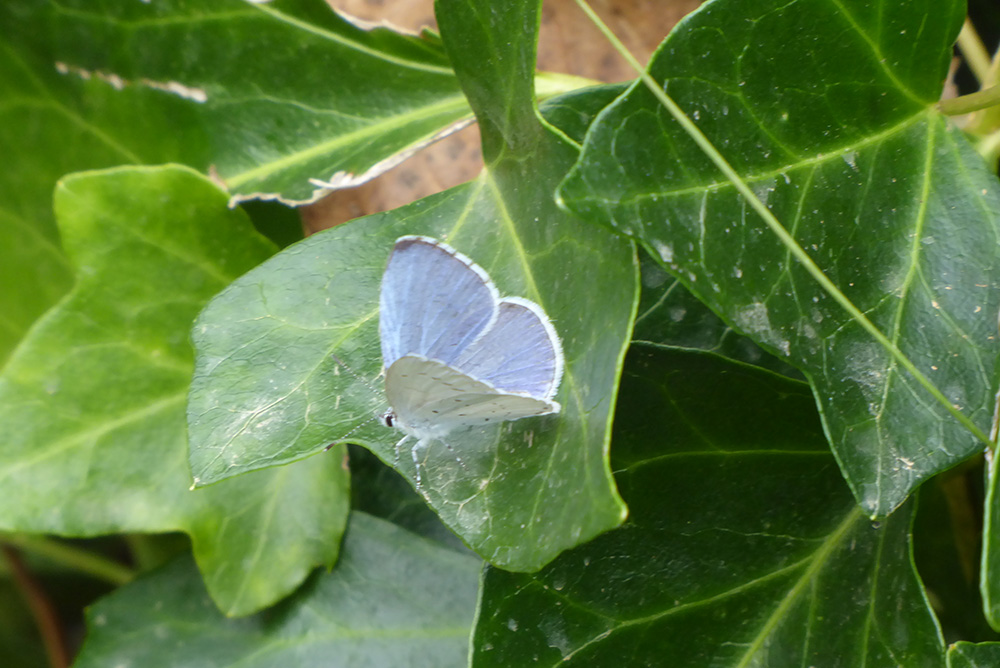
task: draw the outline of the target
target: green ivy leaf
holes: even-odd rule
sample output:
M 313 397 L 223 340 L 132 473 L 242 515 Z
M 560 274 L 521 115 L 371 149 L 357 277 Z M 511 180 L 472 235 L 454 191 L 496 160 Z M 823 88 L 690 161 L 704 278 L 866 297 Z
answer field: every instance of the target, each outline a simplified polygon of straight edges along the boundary
M 295 466 L 263 472 L 193 493 L 186 461 L 184 407 L 194 360 L 188 337 L 190 323 L 204 303 L 230 281 L 274 252 L 274 246 L 254 232 L 243 211 L 226 209 L 227 196 L 205 178 L 181 167 L 119 169 L 70 176 L 60 182 L 54 202 L 66 251 L 76 269 L 77 283 L 68 296 L 39 322 L 16 351 L 0 379 L 0 529 L 87 537 L 103 533 L 182 530 L 190 534 L 210 592 L 227 614 L 246 614 L 272 603 L 299 584 L 314 565 L 333 563 L 347 512 L 347 477 L 340 452 Z
M 803 383 L 709 354 L 640 344 L 631 348 L 623 377 L 612 452 L 617 482 L 631 510 L 627 524 L 565 554 L 537 574 L 515 574 L 487 568 L 474 643 L 474 667 L 526 665 L 592 666 L 627 665 L 714 666 L 799 666 L 844 665 L 943 666 L 943 643 L 911 562 L 909 540 L 910 506 L 876 526 L 857 509 L 827 448 L 809 390 Z
M 360 446 L 350 445 L 348 449 L 350 457 L 352 508 L 392 522 L 402 528 L 460 551 L 468 551 L 457 536 L 444 525 L 438 517 L 424 502 L 422 497 L 413 489 L 408 481 L 382 462 L 373 454 Z
M 53 112 L 68 115 L 110 145 L 132 154 L 130 162 L 178 160 L 206 172 L 211 164 L 237 198 L 265 197 L 309 201 L 323 190 L 309 179 L 318 179 L 342 187 L 365 181 L 404 159 L 457 122 L 469 118 L 469 109 L 440 44 L 380 28 L 369 31 L 356 27 L 323 4 L 308 0 L 275 0 L 265 3 L 223 0 L 208 5 L 171 0 L 148 3 L 114 3 L 97 6 L 86 0 L 72 0 L 8 8 L 0 17 L 14 37 L 12 57 L 44 69 L 46 75 L 62 72 L 61 95 L 47 101 Z
M 947 656 L 948 660 L 947 668 L 993 668 L 1000 664 L 1000 643 L 992 642 L 979 644 L 964 641 L 956 643 L 949 648 Z
M 262 614 L 239 620 L 225 619 L 214 607 L 189 560 L 179 559 L 158 572 L 128 585 L 87 610 L 89 633 L 75 668 L 103 668 L 121 665 L 156 667 L 177 666 L 180 660 L 204 668 L 221 668 L 239 665 L 344 668 L 402 666 L 436 668 L 459 668 L 467 665 L 468 639 L 474 615 L 479 561 L 411 535 L 387 522 L 354 512 L 337 567 L 333 572 L 315 572 L 295 595 Z
M 1000 266 L 996 254 L 1000 187 L 965 139 L 934 110 L 964 12 L 964 2 L 847 1 L 831 4 L 717 0 L 686 19 L 660 48 L 649 69 L 835 284 L 981 430 L 988 431 L 998 382 L 996 314 L 1000 309 Z M 594 123 L 580 161 L 561 190 L 567 206 L 641 240 L 694 294 L 738 330 L 803 370 L 813 385 L 828 434 L 854 494 L 867 513 L 881 517 L 895 509 L 920 482 L 984 447 L 820 288 L 644 86 L 638 84 Z
M 536 21 L 534 3 L 505 3 L 498 17 L 475 15 L 475 7 L 439 6 L 443 41 L 459 40 L 451 59 L 463 62 L 463 86 L 486 97 L 483 132 L 488 168 L 477 180 L 394 211 L 357 220 L 313 236 L 283 252 L 240 279 L 212 301 L 199 318 L 193 334 L 198 359 L 189 406 L 192 471 L 200 485 L 263 467 L 301 459 L 334 440 L 362 443 L 415 484 L 445 523 L 482 557 L 512 570 L 535 570 L 566 549 L 619 524 L 626 512 L 615 490 L 606 457 L 618 373 L 637 301 L 636 264 L 632 245 L 605 230 L 570 217 L 555 206 L 552 192 L 576 156 L 574 145 L 537 117 L 531 87 L 508 79 L 532 80 Z M 396 448 L 400 433 L 375 424 L 372 418 L 384 411 L 378 326 L 379 283 L 395 240 L 408 233 L 443 239 L 484 267 L 504 295 L 524 296 L 545 308 L 562 340 L 567 366 L 557 399 L 561 414 L 456 433 L 421 450 L 419 478 L 409 447 Z M 520 67 L 505 73 L 509 99 L 487 89 L 495 54 L 483 51 L 483 20 L 495 20 L 492 43 L 504 45 L 504 58 Z M 576 95 L 583 116 L 596 105 Z
M 748 338 L 738 334 L 687 289 L 646 252 L 639 250 L 642 290 L 632 340 L 676 347 L 698 349 L 716 353 L 734 360 L 756 365 L 801 380 L 798 370 L 765 351 Z
M 378 29 L 367 31 L 353 26 L 322 4 L 305 0 L 283 0 L 262 4 L 228 0 L 202 5 L 170 0 L 153 3 L 102 3 L 73 0 L 66 2 L 0 2 L 0 21 L 6 36 L 0 48 L 0 148 L 14 168 L 0 175 L 0 311 L 0 364 L 34 321 L 70 289 L 73 273 L 60 249 L 51 210 L 51 187 L 65 173 L 124 164 L 183 162 L 204 172 L 214 168 L 240 197 L 255 193 L 295 200 L 310 199 L 317 188 L 308 179 L 339 180 L 346 186 L 383 171 L 471 114 L 439 43 Z
M 0 172 L 0 286 L 0 367 L 33 322 L 70 289 L 73 274 L 59 246 L 58 235 L 51 213 L 52 186 L 59 177 L 72 169 L 65 168 L 76 156 L 49 140 L 47 121 L 58 115 L 41 82 L 36 79 L 33 70 L 8 46 L 6 39 L 0 46 L 0 97 L 5 100 L 0 112 L 0 146 L 13 168 Z M 81 148 L 92 155 L 102 155 L 100 143 L 89 136 L 82 136 Z M 9 5 L 0 6 L 0 17 Z M 61 125 L 74 127 L 60 118 Z

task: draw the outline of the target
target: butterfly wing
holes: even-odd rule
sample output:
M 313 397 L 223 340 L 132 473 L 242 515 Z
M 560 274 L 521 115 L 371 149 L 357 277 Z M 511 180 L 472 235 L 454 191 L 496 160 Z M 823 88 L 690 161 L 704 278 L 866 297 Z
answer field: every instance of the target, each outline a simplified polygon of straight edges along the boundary
M 400 427 L 407 433 L 421 439 L 442 437 L 456 427 L 478 425 L 552 413 L 559 411 L 559 404 L 534 397 L 504 392 L 444 363 L 421 356 L 406 355 L 396 360 L 387 370 L 385 384 L 387 397 L 394 411 Z
M 525 394 L 549 400 L 555 395 L 563 372 L 563 356 L 558 337 L 550 321 L 539 306 L 527 300 L 516 298 L 506 298 L 500 301 L 497 319 L 460 353 L 453 363 L 457 369 L 502 391 Z
M 488 275 L 471 260 L 443 243 L 427 237 L 405 236 L 397 239 L 382 280 L 380 294 L 380 333 L 384 368 L 389 369 L 401 356 L 413 354 L 450 363 L 489 326 L 496 316 L 498 305 L 498 293 Z

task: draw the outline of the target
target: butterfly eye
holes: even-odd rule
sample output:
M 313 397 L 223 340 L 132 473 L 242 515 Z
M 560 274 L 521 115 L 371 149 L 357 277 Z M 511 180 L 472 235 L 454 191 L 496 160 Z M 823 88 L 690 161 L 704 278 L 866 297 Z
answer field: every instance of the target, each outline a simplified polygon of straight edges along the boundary
M 394 422 L 396 418 L 395 414 L 391 410 L 380 416 L 381 420 L 385 426 L 390 427 L 390 428 L 394 426 Z

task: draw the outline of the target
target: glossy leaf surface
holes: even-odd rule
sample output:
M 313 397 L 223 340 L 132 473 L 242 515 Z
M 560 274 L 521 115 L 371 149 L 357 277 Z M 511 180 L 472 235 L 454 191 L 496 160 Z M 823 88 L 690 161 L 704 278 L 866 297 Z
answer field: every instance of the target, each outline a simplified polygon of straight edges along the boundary
M 6 36 L 0 48 L 0 151 L 14 168 L 0 175 L 0 300 L 0 363 L 30 325 L 71 287 L 72 273 L 60 247 L 51 211 L 51 193 L 57 179 L 67 173 L 122 164 L 182 162 L 205 172 L 215 169 L 236 193 L 306 200 L 319 188 L 308 180 L 319 179 L 345 186 L 383 172 L 470 113 L 439 43 L 379 29 L 368 31 L 352 26 L 322 3 L 300 0 L 259 3 L 225 0 L 208 5 L 171 0 L 156 3 L 80 2 L 0 2 L 0 21 Z
M 1000 309 L 1000 269 L 996 249 L 1000 235 L 1000 187 L 965 139 L 934 110 L 964 11 L 964 2 L 847 1 L 839 3 L 739 1 L 719 0 L 707 4 L 677 27 L 655 56 L 649 69 L 839 289 L 982 431 L 988 431 L 997 387 L 997 313 Z M 869 515 L 883 516 L 895 509 L 921 481 L 981 450 L 984 444 L 965 428 L 824 292 L 646 88 L 638 85 L 603 113 L 591 130 L 580 161 L 561 191 L 567 206 L 637 238 L 700 299 L 736 329 L 802 370 L 812 383 L 831 443 L 857 500 Z
M 944 666 L 944 646 L 910 559 L 908 505 L 876 526 L 858 510 L 827 448 L 808 388 L 802 383 L 709 354 L 639 344 L 630 349 L 623 378 L 612 451 L 617 483 L 631 511 L 625 525 L 565 554 L 537 574 L 517 574 L 487 569 L 474 643 L 474 666 L 714 666 Z
M 188 336 L 191 322 L 204 303 L 230 281 L 274 252 L 273 245 L 255 233 L 243 212 L 226 208 L 227 196 L 206 179 L 182 167 L 120 169 L 71 176 L 61 181 L 55 198 L 61 236 L 79 278 L 66 299 L 45 315 L 17 350 L 0 379 L 0 529 L 85 536 L 116 532 L 155 532 L 182 530 L 190 534 L 210 591 L 222 609 L 231 614 L 245 614 L 272 603 L 294 589 L 315 565 L 333 563 L 347 511 L 347 475 L 338 452 L 301 464 L 250 475 L 205 490 L 193 491 L 187 465 L 184 410 L 194 360 Z
M 645 251 L 640 249 L 641 283 L 641 296 L 632 340 L 675 347 L 699 349 L 758 366 L 799 379 L 802 374 L 781 359 L 768 353 L 748 338 L 739 334 L 689 291 L 679 280 L 672 276 Z
M 309 182 L 314 178 L 341 187 L 365 180 L 393 166 L 458 120 L 469 117 L 469 109 L 439 44 L 381 28 L 367 31 L 350 24 L 324 4 L 305 0 L 276 0 L 265 3 L 224 0 L 207 5 L 176 0 L 148 3 L 70 1 L 9 8 L 4 18 L 15 36 L 11 58 L 51 80 L 54 72 L 65 80 L 44 102 L 50 113 L 70 115 L 100 140 L 128 155 L 129 161 L 176 159 L 205 172 L 211 165 L 235 195 L 306 201 L 322 188 Z
M 949 648 L 948 655 L 948 668 L 992 668 L 1000 664 L 1000 643 L 983 643 L 959 642 Z
M 332 572 L 316 571 L 296 594 L 264 613 L 238 620 L 223 618 L 212 604 L 191 562 L 183 558 L 107 597 L 88 611 L 88 639 L 75 666 L 85 668 L 131 665 L 153 668 L 176 666 L 181 655 L 202 668 L 286 666 L 336 668 L 395 667 L 460 668 L 467 665 L 468 639 L 473 619 L 479 561 L 425 541 L 386 522 L 354 512 L 338 566 Z
M 476 181 L 387 213 L 359 219 L 304 240 L 243 277 L 211 302 L 199 319 L 193 334 L 198 356 L 189 409 L 192 471 L 202 484 L 266 466 L 298 460 L 341 438 L 363 444 L 410 479 L 452 530 L 485 559 L 513 570 L 535 570 L 558 553 L 619 523 L 625 514 L 607 466 L 607 441 L 621 359 L 629 338 L 637 295 L 635 256 L 629 243 L 600 228 L 568 216 L 554 205 L 553 190 L 575 158 L 575 146 L 541 121 L 534 110 L 531 87 L 514 81 L 502 101 L 509 112 L 483 128 L 488 168 Z M 483 267 L 503 295 L 524 297 L 542 305 L 562 340 L 567 368 L 556 400 L 564 407 L 560 414 L 456 432 L 413 455 L 411 445 L 396 446 L 402 434 L 372 421 L 387 408 L 382 387 L 378 324 L 378 287 L 395 239 L 408 233 L 443 239 Z M 464 34 L 485 30 L 474 11 L 457 4 L 442 27 L 445 42 L 456 33 L 469 52 L 452 53 L 452 60 L 463 60 L 462 83 L 486 96 L 492 60 L 473 65 L 483 54 Z M 535 26 L 522 13 L 517 21 L 496 24 L 506 32 L 502 43 L 519 79 L 532 80 Z M 575 98 L 584 115 L 596 106 Z
M 383 463 L 371 452 L 359 446 L 349 444 L 348 449 L 350 458 L 352 509 L 385 519 L 407 530 L 462 552 L 469 551 L 458 537 L 444 525 L 405 478 Z

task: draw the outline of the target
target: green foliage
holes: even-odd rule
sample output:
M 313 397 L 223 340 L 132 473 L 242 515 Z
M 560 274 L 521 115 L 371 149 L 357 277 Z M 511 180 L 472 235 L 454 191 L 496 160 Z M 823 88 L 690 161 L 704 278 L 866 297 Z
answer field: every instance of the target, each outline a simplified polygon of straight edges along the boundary
M 855 505 L 829 451 L 806 385 L 708 354 L 638 343 L 632 347 L 625 367 L 614 436 L 613 466 L 631 515 L 625 525 L 567 553 L 537 574 L 516 574 L 489 567 L 484 581 L 481 613 L 475 634 L 474 666 L 554 665 L 607 666 L 627 654 L 634 665 L 658 665 L 658 657 L 671 656 L 671 666 L 746 665 L 763 652 L 781 657 L 781 665 L 822 665 L 832 656 L 849 665 L 943 666 L 942 642 L 909 557 L 910 508 L 904 506 L 883 523 L 872 524 Z M 703 407 L 726 407 L 724 416 Z
M 948 668 L 988 668 L 1000 664 L 1000 643 L 986 643 L 976 644 L 968 642 L 960 642 L 949 648 L 948 655 Z
M 997 387 L 997 313 L 1000 308 L 1000 267 L 995 250 L 1000 233 L 1000 187 L 965 139 L 929 105 L 937 99 L 964 10 L 960 3 L 933 3 L 934 21 L 923 25 L 911 17 L 924 14 L 914 3 L 851 3 L 845 7 L 798 2 L 776 10 L 771 2 L 707 5 L 667 39 L 650 65 L 650 72 L 697 123 L 831 280 L 983 431 L 989 430 Z M 801 369 L 813 384 L 831 444 L 859 503 L 872 516 L 888 515 L 923 480 L 981 450 L 984 444 L 959 423 L 808 275 L 644 86 L 639 84 L 605 110 L 591 129 L 582 158 L 563 186 L 562 196 L 571 209 L 637 238 L 699 298 L 734 328 Z M 773 67 L 774 60 L 792 60 L 796 52 L 814 54 L 805 67 Z M 764 57 L 759 46 L 764 35 L 786 35 Z M 956 192 L 969 193 L 964 206 L 955 206 Z M 912 51 L 921 53 L 921 67 L 913 67 Z M 708 34 L 718 42 L 706 51 Z M 842 67 L 849 51 L 851 68 Z M 622 151 L 638 159 L 622 160 Z
M 239 619 L 227 619 L 219 613 L 190 560 L 180 559 L 98 603 L 87 613 L 91 631 L 76 665 L 80 668 L 102 668 L 109 665 L 176 666 L 183 655 L 194 657 L 202 665 L 373 667 L 401 665 L 432 668 L 463 665 L 468 643 L 468 632 L 475 610 L 478 562 L 362 513 L 353 513 L 338 568 L 331 572 L 316 571 L 296 593 L 266 612 Z
M 1000 626 L 1000 475 L 984 451 L 996 407 L 1000 297 L 1000 186 L 971 143 L 935 106 L 965 9 L 960 0 L 710 1 L 680 24 L 657 51 L 648 70 L 823 272 L 927 380 L 914 375 L 821 286 L 643 82 L 611 86 L 535 76 L 539 1 L 437 0 L 440 37 L 360 27 L 318 0 L 105 2 L 16 0 L 0 5 L 7 38 L 0 47 L 0 147 L 16 164 L 0 178 L 0 529 L 44 587 L 61 589 L 59 615 L 112 586 L 119 589 L 90 607 L 79 665 L 605 666 L 995 666 Z M 567 359 L 557 414 L 450 433 L 413 453 L 397 432 L 372 419 L 386 409 L 378 333 L 380 280 L 395 239 L 408 233 L 442 238 L 486 269 L 501 291 L 540 303 L 558 330 Z M 372 178 L 473 116 L 480 126 L 486 167 L 479 178 L 450 190 L 301 240 L 293 204 Z M 0 663 L 44 665 L 28 607 L 9 602 L 14 592 L 34 592 L 20 569 L 0 567 Z M 108 536 L 100 548 L 58 538 Z
M 271 244 L 255 233 L 243 212 L 226 208 L 227 196 L 205 178 L 183 167 L 115 169 L 66 177 L 56 188 L 55 207 L 64 247 L 78 277 L 74 290 L 33 327 L 0 376 L 0 421 L 6 428 L 0 451 L 0 476 L 5 492 L 0 498 L 0 529 L 82 536 L 114 532 L 185 530 L 190 534 L 208 585 L 223 611 L 246 615 L 292 591 L 316 564 L 333 564 L 346 516 L 347 479 L 334 455 L 314 464 L 272 469 L 193 493 L 187 468 L 184 411 L 194 361 L 187 333 L 193 318 L 211 295 L 275 251 Z

